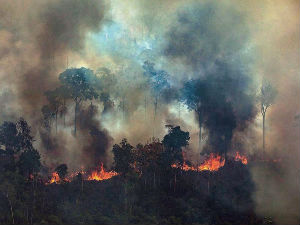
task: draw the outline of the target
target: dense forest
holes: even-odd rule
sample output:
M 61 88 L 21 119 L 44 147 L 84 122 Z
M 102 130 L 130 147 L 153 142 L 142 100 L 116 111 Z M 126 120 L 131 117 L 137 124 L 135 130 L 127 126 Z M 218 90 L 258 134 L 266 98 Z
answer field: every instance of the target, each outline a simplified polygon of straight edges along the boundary
M 273 224 L 271 219 L 259 217 L 255 214 L 252 197 L 254 186 L 249 170 L 251 164 L 235 158 L 230 158 L 223 164 L 215 168 L 209 167 L 203 170 L 183 169 L 191 163 L 183 158 L 183 149 L 188 145 L 190 137 L 188 132 L 183 131 L 178 127 L 169 126 L 169 133 L 160 141 L 155 139 L 144 145 L 140 144 L 134 147 L 125 139 L 119 144 L 114 145 L 112 150 L 114 157 L 113 169 L 115 173 L 111 174 L 103 169 L 99 171 L 99 179 L 86 179 L 86 172 L 79 172 L 68 180 L 68 170 L 67 165 L 63 164 L 54 169 L 58 176 L 53 182 L 45 174 L 46 168 L 41 163 L 39 154 L 32 145 L 34 140 L 30 132 L 30 127 L 24 119 L 20 118 L 16 123 L 10 122 L 4 122 L 0 128 L 0 141 L 5 150 L 1 150 L 1 224 L 179 224 Z M 101 172 L 110 176 L 102 176 Z M 264 166 L 274 166 L 273 163 Z M 207 166 L 213 166 L 212 162 Z

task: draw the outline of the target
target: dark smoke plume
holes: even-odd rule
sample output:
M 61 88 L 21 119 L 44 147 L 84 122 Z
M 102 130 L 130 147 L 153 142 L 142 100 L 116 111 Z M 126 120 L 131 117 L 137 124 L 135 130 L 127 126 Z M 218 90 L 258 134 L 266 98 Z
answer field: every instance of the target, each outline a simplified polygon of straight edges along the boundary
M 79 115 L 79 128 L 80 136 L 78 137 L 83 143 L 87 143 L 83 147 L 81 151 L 84 158 L 85 164 L 89 167 L 94 167 L 100 164 L 100 162 L 105 163 L 107 160 L 108 154 L 107 156 L 107 151 L 112 144 L 113 139 L 108 133 L 108 131 L 103 128 L 100 123 L 96 118 L 96 115 L 98 115 L 98 107 L 92 104 L 86 109 L 81 109 Z
M 231 8 L 221 7 L 213 1 L 208 3 L 200 4 L 195 4 L 179 12 L 177 22 L 168 34 L 168 45 L 166 46 L 165 53 L 171 60 L 178 60 L 188 67 L 192 67 L 194 73 L 193 78 L 185 83 L 183 91 L 183 98 L 185 102 L 189 107 L 197 112 L 200 126 L 204 125 L 208 132 L 209 136 L 207 151 L 226 153 L 230 146 L 235 129 L 239 128 L 243 129 L 255 116 L 254 98 L 251 93 L 251 88 L 252 82 L 249 69 L 244 66 L 244 60 L 248 60 L 248 55 L 243 53 L 246 47 L 248 32 L 244 25 L 243 18 L 238 12 Z M 228 17 L 223 18 L 224 12 Z
M 10 17 L 16 17 L 16 19 L 11 18 L 12 21 L 9 30 L 13 36 L 13 40 L 21 45 L 25 49 L 19 48 L 16 56 L 18 64 L 15 72 L 18 73 L 17 88 L 19 102 L 21 105 L 23 113 L 28 114 L 36 121 L 40 116 L 40 108 L 45 100 L 43 92 L 53 88 L 58 85 L 56 78 L 60 71 L 66 68 L 67 64 L 67 55 L 73 53 L 80 53 L 84 49 L 85 39 L 89 33 L 98 31 L 101 27 L 106 10 L 106 6 L 103 1 L 60 0 L 48 1 L 36 1 L 32 0 L 24 4 L 20 1 L 10 4 L 12 12 L 8 14 L 6 20 Z M 22 6 L 24 9 L 22 21 L 18 19 L 18 11 Z M 32 58 L 27 61 L 28 56 Z

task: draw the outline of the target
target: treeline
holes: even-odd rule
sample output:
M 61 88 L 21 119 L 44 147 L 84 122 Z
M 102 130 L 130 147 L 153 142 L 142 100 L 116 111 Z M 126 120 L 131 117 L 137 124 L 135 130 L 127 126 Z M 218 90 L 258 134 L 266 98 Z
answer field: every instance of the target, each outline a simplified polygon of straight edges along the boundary
M 59 184 L 46 184 L 41 171 L 42 167 L 38 151 L 33 148 L 34 139 L 30 133 L 30 128 L 25 120 L 21 118 L 16 123 L 10 122 L 4 122 L 0 127 L 0 142 L 1 146 L 0 165 L 0 224 L 140 224 L 235 224 L 259 224 L 263 222 L 254 214 L 254 206 L 251 197 L 254 187 L 248 168 L 239 162 L 228 162 L 216 173 L 207 172 L 186 171 L 171 167 L 172 164 L 183 165 L 182 148 L 187 146 L 190 138 L 188 132 L 184 132 L 178 127 L 169 126 L 169 132 L 161 141 L 153 139 L 150 143 L 144 145 L 140 144 L 134 147 L 125 139 L 119 144 L 113 146 L 114 161 L 113 168 L 120 175 L 101 182 L 95 181 L 85 181 L 80 173 L 70 182 L 63 182 Z M 61 179 L 67 174 L 67 165 L 62 164 L 56 169 Z

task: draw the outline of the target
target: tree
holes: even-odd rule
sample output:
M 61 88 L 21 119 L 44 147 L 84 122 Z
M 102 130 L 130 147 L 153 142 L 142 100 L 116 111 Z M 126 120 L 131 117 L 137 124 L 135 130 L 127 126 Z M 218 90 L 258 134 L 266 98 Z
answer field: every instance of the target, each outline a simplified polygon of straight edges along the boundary
M 46 91 L 45 94 L 49 103 L 49 108 L 53 115 L 54 115 L 55 119 L 55 130 L 57 134 L 57 119 L 59 111 L 63 104 L 62 99 L 59 92 L 61 90 L 57 88 L 55 89 L 50 91 Z
M 149 84 L 151 88 L 151 90 L 154 96 L 154 118 L 155 118 L 157 111 L 158 103 L 160 95 L 167 89 L 171 86 L 170 85 L 167 79 L 169 75 L 166 71 L 162 70 L 157 70 L 154 68 L 155 64 L 148 61 L 145 61 L 143 65 L 144 73 L 144 74 L 148 79 Z
M 261 114 L 263 118 L 263 154 L 265 151 L 265 126 L 266 114 L 267 110 L 274 102 L 275 98 L 277 94 L 276 90 L 274 88 L 269 82 L 265 81 L 264 81 L 261 87 L 260 92 L 260 96 L 259 96 L 261 108 Z
M 204 89 L 202 86 L 201 82 L 193 80 L 192 80 L 185 82 L 184 86 L 180 100 L 184 102 L 190 110 L 194 110 L 196 113 L 198 117 L 199 127 L 199 147 L 201 151 L 202 137 L 202 129 L 204 120 L 203 109 L 201 102 L 204 94 L 202 93 Z
M 128 143 L 126 139 L 123 139 L 120 144 L 121 145 L 116 144 L 113 146 L 114 162 L 114 167 L 115 171 L 125 176 L 126 174 L 130 172 L 131 168 L 131 164 L 133 163 L 133 153 L 132 155 L 133 146 L 132 146 Z
M 66 164 L 61 164 L 57 167 L 56 168 L 55 170 L 58 174 L 60 179 L 63 180 L 64 180 L 68 172 L 67 173 L 68 168 Z
M 27 177 L 31 176 L 29 175 L 34 175 L 40 171 L 41 165 L 40 159 L 40 155 L 38 151 L 34 149 L 28 149 L 21 153 L 18 163 L 18 166 L 20 173 Z
M 190 137 L 189 132 L 185 132 L 181 130 L 179 126 L 174 127 L 170 125 L 168 125 L 169 131 L 167 135 L 165 135 L 162 142 L 165 148 L 165 159 L 168 167 L 169 167 L 174 163 L 178 163 L 181 165 L 183 165 L 182 147 L 188 146 Z
M 30 133 L 31 132 L 31 128 L 23 118 L 20 118 L 16 123 L 12 122 L 9 122 L 5 121 L 0 127 L 0 144 L 3 148 L 2 153 L 8 156 L 10 160 L 9 167 L 11 169 L 13 169 L 14 165 L 14 155 L 22 151 L 28 150 L 32 150 L 33 148 L 32 144 L 34 140 Z
M 79 106 L 82 101 L 96 99 L 94 98 L 98 98 L 98 95 L 94 89 L 88 81 L 88 77 L 94 76 L 94 74 L 92 70 L 82 67 L 80 68 L 74 68 L 65 70 L 64 72 L 59 75 L 59 79 L 61 82 L 63 87 L 68 93 L 70 97 L 75 103 L 75 107 L 74 128 L 74 134 L 76 137 L 76 132 L 77 114 Z
M 63 120 L 64 128 L 66 124 L 65 117 L 65 116 L 67 112 L 67 108 L 66 103 L 67 99 L 71 98 L 70 97 L 67 89 L 64 88 L 64 86 L 59 86 L 61 87 L 57 88 L 58 95 L 60 98 L 60 100 L 62 104 L 59 110 L 60 116 L 62 117 L 63 115 Z

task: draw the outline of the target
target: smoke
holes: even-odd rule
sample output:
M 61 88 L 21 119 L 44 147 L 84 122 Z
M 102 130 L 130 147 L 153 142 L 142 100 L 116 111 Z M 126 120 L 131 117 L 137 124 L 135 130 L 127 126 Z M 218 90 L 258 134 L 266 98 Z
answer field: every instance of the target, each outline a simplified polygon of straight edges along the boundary
M 252 84 L 249 68 L 245 64 L 249 65 L 250 52 L 245 53 L 249 40 L 249 32 L 247 28 L 245 18 L 238 10 L 215 1 L 211 1 L 206 3 L 195 3 L 179 11 L 177 20 L 168 33 L 167 39 L 168 41 L 165 51 L 166 56 L 171 60 L 179 62 L 193 69 L 193 79 L 186 84 L 183 98 L 185 98 L 187 103 L 193 105 L 198 114 L 198 119 L 202 121 L 209 134 L 209 151 L 225 153 L 230 150 L 232 138 L 236 128 L 243 129 L 255 116 L 254 99 L 251 92 Z
M 18 0 L 12 1 L 0 0 L 0 74 L 2 91 L 0 95 L 1 121 L 22 117 L 26 118 L 32 126 L 38 147 L 47 165 L 54 167 L 61 163 L 67 163 L 70 168 L 76 169 L 80 166 L 96 165 L 99 160 L 109 163 L 111 159 L 109 150 L 112 142 L 117 143 L 125 136 L 132 145 L 145 141 L 153 136 L 162 138 L 166 133 L 165 124 L 179 125 L 191 133 L 191 143 L 189 147 L 198 155 L 198 135 L 199 115 L 194 115 L 187 110 L 186 106 L 175 101 L 180 95 L 180 90 L 188 80 L 194 89 L 187 89 L 187 94 L 204 96 L 197 100 L 189 99 L 195 103 L 201 102 L 204 112 L 204 136 L 208 135 L 206 151 L 245 150 L 248 154 L 261 151 L 261 118 L 259 113 L 259 105 L 254 99 L 254 94 L 259 87 L 262 79 L 268 79 L 279 92 L 275 102 L 267 111 L 266 126 L 266 149 L 269 154 L 286 160 L 279 180 L 276 170 L 257 166 L 251 170 L 256 187 L 254 198 L 258 214 L 269 215 L 279 224 L 292 224 L 299 222 L 299 121 L 297 116 L 300 112 L 299 63 L 299 1 L 291 0 L 270 2 L 266 1 L 208 0 L 199 1 L 187 0 L 130 0 L 105 2 L 99 0 L 91 1 L 69 0 Z M 57 135 L 53 129 L 50 137 L 40 128 L 41 107 L 47 103 L 43 92 L 59 87 L 58 75 L 68 67 L 83 67 L 90 68 L 95 71 L 102 67 L 107 67 L 116 78 L 112 85 L 106 85 L 109 96 L 109 110 L 101 115 L 102 103 L 107 99 L 104 95 L 101 103 L 92 102 L 99 108 L 91 113 L 88 105 L 82 105 L 77 138 L 72 135 L 74 113 L 73 102 L 67 102 L 66 127 L 62 127 L 62 121 L 59 117 Z M 158 104 L 157 113 L 154 118 L 154 99 L 144 74 L 142 66 L 147 59 L 155 64 L 155 69 L 166 71 L 171 88 L 161 94 Z M 46 145 L 48 140 L 50 144 L 48 151 Z
M 37 121 L 40 115 L 40 108 L 45 101 L 43 92 L 57 86 L 57 73 L 66 67 L 68 54 L 80 54 L 84 47 L 86 35 L 90 32 L 95 32 L 100 29 L 105 15 L 106 5 L 103 1 L 88 1 L 90 2 L 68 0 L 42 1 L 31 0 L 26 2 L 20 0 L 12 2 L 1 1 L 1 33 L 5 35 L 1 40 L 1 62 L 9 66 L 1 76 L 8 74 L 13 74 L 9 80 L 13 81 L 14 87 L 12 87 L 16 93 L 23 116 L 29 115 L 30 120 Z
M 99 121 L 95 118 L 98 114 L 98 107 L 92 104 L 86 109 L 81 109 L 79 115 L 78 114 L 79 120 L 79 134 L 80 142 L 85 143 L 82 150 L 83 162 L 90 167 L 94 167 L 98 165 L 102 162 L 103 163 L 109 162 L 109 158 L 107 154 L 107 150 L 112 146 L 112 137 L 109 136 L 107 130 L 103 129 Z

